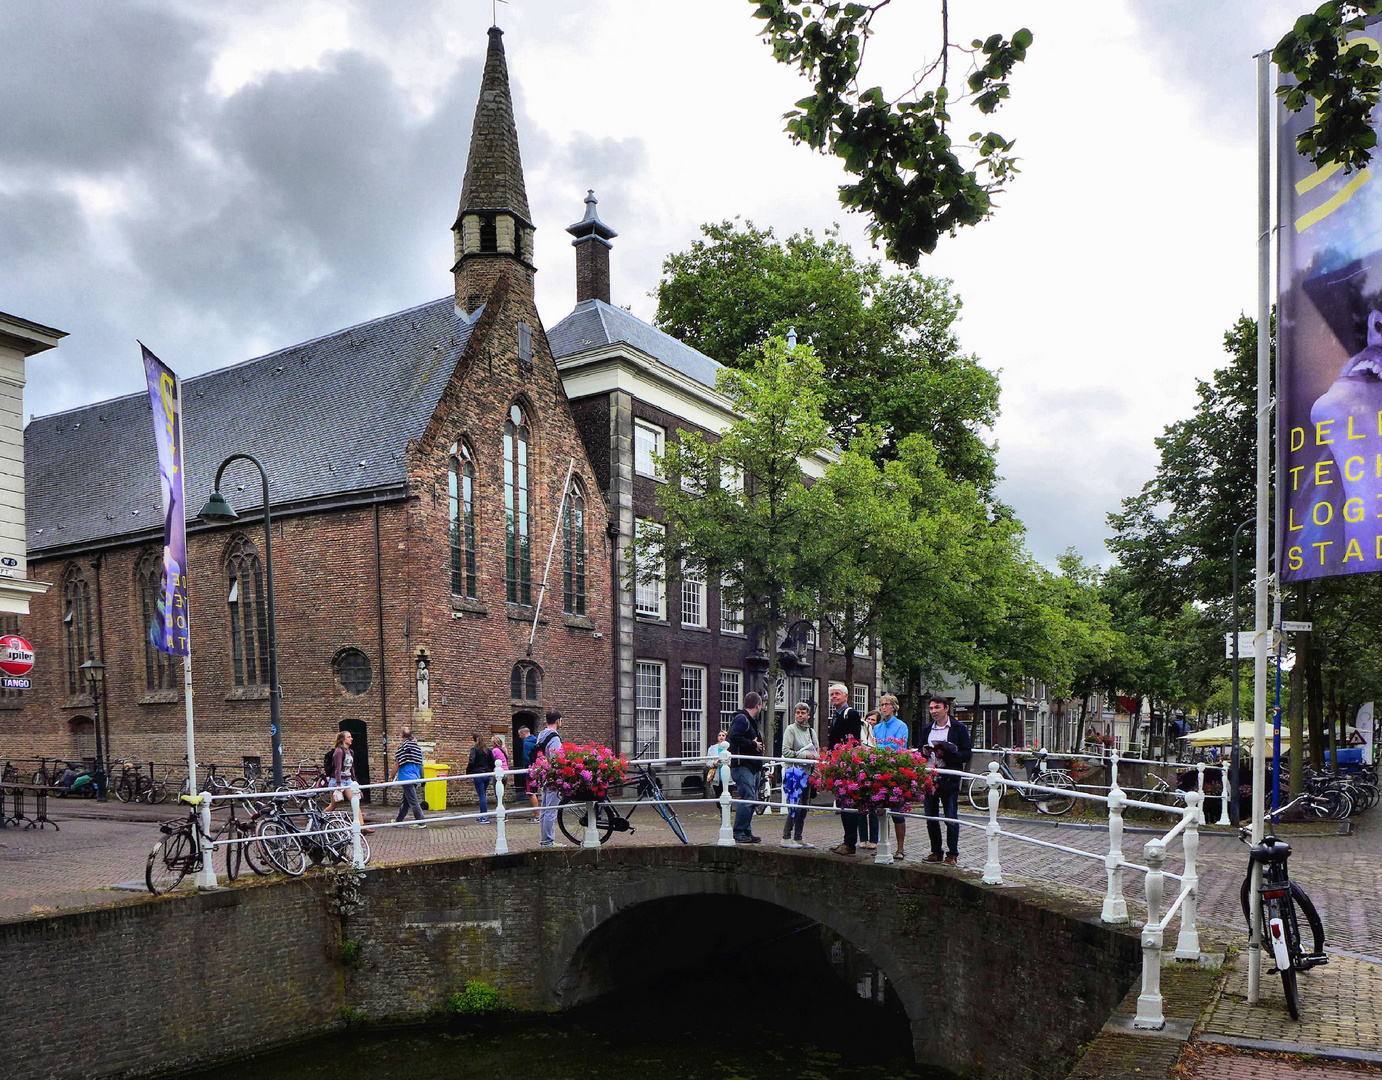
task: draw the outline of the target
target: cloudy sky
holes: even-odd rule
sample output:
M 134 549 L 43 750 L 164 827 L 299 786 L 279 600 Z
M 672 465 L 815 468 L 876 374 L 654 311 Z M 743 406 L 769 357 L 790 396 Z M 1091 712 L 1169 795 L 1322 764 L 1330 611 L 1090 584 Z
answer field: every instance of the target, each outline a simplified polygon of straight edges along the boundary
M 492 0 L 256 0 L 73 4 L 34 0 L 0 7 L 0 309 L 71 333 L 58 349 L 31 359 L 25 410 L 41 415 L 140 389 L 137 337 L 186 377 L 450 293 L 451 237 Z M 1153 438 L 1192 407 L 1195 380 L 1222 363 L 1221 334 L 1255 303 L 1254 52 L 1278 39 L 1305 0 L 1060 0 L 952 0 L 952 34 L 959 40 L 1030 26 L 1036 40 L 993 127 L 1016 140 L 1023 166 L 992 220 L 943 243 L 921 269 L 952 278 L 965 303 L 962 342 L 1002 376 L 1001 492 L 1028 525 L 1031 551 L 1047 562 L 1068 546 L 1103 561 L 1106 514 L 1146 482 L 1156 462 Z M 837 206 L 838 167 L 786 141 L 780 116 L 804 90 L 793 74 L 772 63 L 747 0 L 514 0 L 500 6 L 537 242 L 539 308 L 550 326 L 574 305 L 574 256 L 563 227 L 581 216 L 585 189 L 595 188 L 603 218 L 620 233 L 613 254 L 613 299 L 651 320 L 662 258 L 691 244 L 702 222 L 742 216 L 784 235 L 834 224 L 865 253 L 864 223 Z M 898 94 L 934 55 L 939 35 L 934 0 L 897 0 L 878 17 L 865 77 Z

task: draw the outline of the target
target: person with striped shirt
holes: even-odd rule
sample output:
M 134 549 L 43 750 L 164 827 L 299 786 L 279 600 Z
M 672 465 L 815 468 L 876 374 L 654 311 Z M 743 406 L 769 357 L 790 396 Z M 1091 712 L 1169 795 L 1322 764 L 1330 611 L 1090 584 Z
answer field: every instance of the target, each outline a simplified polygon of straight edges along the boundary
M 406 727 L 402 729 L 402 740 L 395 752 L 396 780 L 420 781 L 422 777 L 423 753 L 419 745 L 414 739 L 410 728 Z M 411 827 L 418 828 L 425 828 L 424 816 L 419 799 L 417 783 L 410 783 L 398 789 L 402 792 L 402 805 L 395 822 L 403 822 L 411 810 L 417 820 Z

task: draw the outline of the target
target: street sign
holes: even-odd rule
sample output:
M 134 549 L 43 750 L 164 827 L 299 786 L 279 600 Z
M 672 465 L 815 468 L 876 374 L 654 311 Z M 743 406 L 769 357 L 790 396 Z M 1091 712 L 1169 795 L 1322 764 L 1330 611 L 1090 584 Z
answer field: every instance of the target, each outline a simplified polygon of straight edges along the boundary
M 0 671 L 5 675 L 17 677 L 26 675 L 33 669 L 35 656 L 31 645 L 19 635 L 7 635 L 0 638 Z
M 16 689 L 21 690 L 30 689 L 31 685 L 30 680 L 26 678 L 18 678 L 6 676 L 0 678 L 0 688 L 7 689 Z
M 1255 658 L 1255 640 L 1257 636 L 1256 631 L 1241 631 L 1238 636 L 1239 640 L 1238 656 L 1240 660 Z M 1274 633 L 1263 634 L 1267 655 L 1272 655 L 1275 651 L 1278 639 Z M 1233 653 L 1233 635 L 1225 632 L 1224 636 L 1226 652 L 1226 658 L 1232 659 Z
M 1312 622 L 1306 621 L 1282 621 L 1280 628 L 1282 632 L 1310 632 L 1312 629 Z

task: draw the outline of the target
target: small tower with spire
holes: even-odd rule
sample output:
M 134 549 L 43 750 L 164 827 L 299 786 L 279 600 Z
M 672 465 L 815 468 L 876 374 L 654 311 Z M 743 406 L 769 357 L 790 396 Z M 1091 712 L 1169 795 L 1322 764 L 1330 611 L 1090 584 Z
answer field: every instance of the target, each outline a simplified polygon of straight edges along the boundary
M 458 215 L 453 227 L 455 258 L 453 269 L 457 303 L 468 313 L 479 307 L 500 275 L 507 274 L 513 287 L 523 290 L 529 300 L 534 294 L 533 234 L 511 98 L 501 29 L 496 26 L 490 28 L 487 54 L 474 119 Z
M 594 299 L 609 305 L 611 301 L 610 284 L 610 240 L 619 235 L 601 221 L 596 208 L 598 201 L 589 189 L 585 199 L 586 211 L 582 220 L 567 227 L 566 231 L 574 237 L 573 245 L 576 249 L 576 303 Z

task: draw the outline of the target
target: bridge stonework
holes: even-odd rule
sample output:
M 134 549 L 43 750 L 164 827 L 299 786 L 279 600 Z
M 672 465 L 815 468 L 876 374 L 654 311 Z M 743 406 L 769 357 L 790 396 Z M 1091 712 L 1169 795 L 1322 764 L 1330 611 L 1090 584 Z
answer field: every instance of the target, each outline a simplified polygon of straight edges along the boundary
M 41 988 L 21 977 L 0 988 L 0 1013 L 16 1019 L 0 1030 L 0 1056 L 11 1079 L 126 1076 L 200 1064 L 338 1029 L 349 1010 L 361 1010 L 375 1023 L 424 1020 L 469 979 L 496 985 L 518 1009 L 561 1010 L 607 989 L 609 950 L 638 949 L 640 943 L 618 928 L 650 922 L 628 916 L 673 901 L 694 918 L 696 898 L 743 898 L 817 921 L 869 955 L 884 972 L 908 1013 L 918 1060 L 970 1076 L 1047 1078 L 1062 1075 L 1080 1043 L 1092 1039 L 1141 970 L 1138 937 L 1099 924 L 1096 910 L 1023 888 L 985 886 L 949 871 L 900 869 L 760 848 L 637 848 L 530 852 L 369 870 L 349 911 L 338 916 L 329 877 L 268 883 L 0 925 L 0 968 L 46 974 Z M 339 964 L 344 939 L 360 941 L 356 965 Z M 81 1040 L 73 1038 L 72 1018 L 80 1018 Z M 745 1008 L 753 1005 L 753 990 L 743 988 Z

